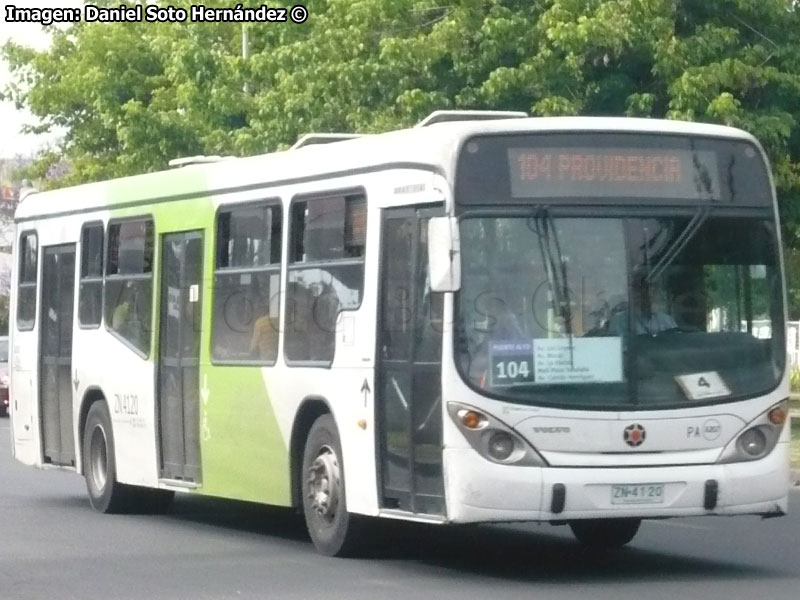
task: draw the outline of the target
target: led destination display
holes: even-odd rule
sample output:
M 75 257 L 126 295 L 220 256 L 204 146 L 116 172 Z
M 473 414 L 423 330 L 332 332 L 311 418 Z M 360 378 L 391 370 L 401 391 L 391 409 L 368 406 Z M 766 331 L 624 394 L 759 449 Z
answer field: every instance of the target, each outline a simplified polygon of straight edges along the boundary
M 765 162 L 757 146 L 746 140 L 640 132 L 541 132 L 476 135 L 466 140 L 462 146 L 456 169 L 455 198 L 457 206 L 521 206 L 543 203 L 557 205 L 699 205 L 707 204 L 772 208 L 771 184 Z
M 721 197 L 716 154 L 710 151 L 672 150 L 647 150 L 632 148 L 508 148 L 508 155 L 512 198 L 579 197 L 648 197 L 715 200 Z

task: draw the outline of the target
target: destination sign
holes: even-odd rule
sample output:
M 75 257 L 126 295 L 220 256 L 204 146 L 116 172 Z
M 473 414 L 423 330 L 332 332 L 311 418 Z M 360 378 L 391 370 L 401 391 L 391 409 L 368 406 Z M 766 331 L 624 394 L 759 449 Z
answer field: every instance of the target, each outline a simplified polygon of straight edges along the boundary
M 709 151 L 696 151 L 679 149 L 663 150 L 652 150 L 637 148 L 572 147 L 568 148 L 508 148 L 508 155 L 512 198 L 604 197 L 678 198 L 682 199 L 715 200 L 721 198 L 716 153 Z

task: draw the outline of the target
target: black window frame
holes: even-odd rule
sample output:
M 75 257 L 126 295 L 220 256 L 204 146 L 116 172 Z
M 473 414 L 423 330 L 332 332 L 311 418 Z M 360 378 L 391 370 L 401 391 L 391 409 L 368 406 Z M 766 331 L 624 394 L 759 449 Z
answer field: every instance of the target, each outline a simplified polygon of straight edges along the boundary
M 252 359 L 218 358 L 215 353 L 217 303 L 220 298 L 218 280 L 218 276 L 243 275 L 277 274 L 279 284 L 278 295 L 278 324 L 282 320 L 281 301 L 283 281 L 282 272 L 283 257 L 285 252 L 284 241 L 284 209 L 282 200 L 279 196 L 265 199 L 234 204 L 225 204 L 218 207 L 214 219 L 214 249 L 213 292 L 211 318 L 211 333 L 209 337 L 209 355 L 211 364 L 223 366 L 274 366 L 277 362 L 280 353 L 280 331 L 277 332 L 279 336 L 278 346 L 274 359 L 270 360 Z M 244 267 L 240 266 L 220 266 L 221 259 L 220 228 L 220 217 L 225 214 L 231 214 L 237 211 L 245 211 L 260 208 L 277 208 L 277 213 L 280 220 L 278 248 L 279 255 L 277 262 L 271 262 L 266 265 Z
M 81 228 L 79 264 L 78 265 L 78 294 L 77 319 L 79 329 L 88 330 L 99 329 L 104 322 L 105 298 L 105 268 L 108 249 L 106 244 L 107 240 L 106 227 L 104 223 L 100 220 L 85 222 Z M 86 247 L 85 236 L 86 230 L 91 228 L 99 228 L 102 236 L 101 240 L 100 271 L 99 275 L 88 275 L 84 274 L 84 252 Z M 99 284 L 100 288 L 100 319 L 95 323 L 84 323 L 81 318 L 82 314 L 81 309 L 83 298 L 83 286 L 85 283 L 90 284 Z
M 362 266 L 362 271 L 358 304 L 345 308 L 339 308 L 339 312 L 359 310 L 363 302 L 366 277 L 366 260 L 368 235 L 369 207 L 368 193 L 364 187 L 349 187 L 295 195 L 291 198 L 287 211 L 287 243 L 286 270 L 284 284 L 284 295 L 287 302 L 290 300 L 289 291 L 290 278 L 293 273 L 313 269 L 322 269 L 330 267 Z M 343 221 L 343 233 L 348 230 L 347 211 L 347 203 L 349 199 L 358 199 L 364 202 L 364 236 L 363 251 L 360 256 L 318 260 L 300 261 L 296 259 L 296 253 L 303 245 L 298 246 L 298 232 L 295 221 L 296 205 L 339 197 L 345 200 L 345 217 Z M 282 330 L 283 338 L 283 357 L 286 365 L 290 367 L 311 367 L 330 368 L 335 357 L 335 331 L 334 334 L 334 353 L 330 360 L 308 359 L 292 359 L 287 354 L 287 340 L 291 333 L 289 324 L 284 320 Z M 299 234 L 305 235 L 305 223 Z M 284 310 L 284 319 L 288 317 L 288 311 Z M 343 249 L 348 248 L 345 242 Z
M 150 212 L 146 214 L 108 220 L 105 230 L 103 275 L 104 273 L 103 296 L 103 316 L 102 321 L 106 331 L 122 342 L 130 349 L 143 359 L 148 360 L 153 352 L 154 314 L 154 283 L 155 279 L 154 275 L 157 270 L 156 258 L 158 254 L 156 247 L 158 236 L 155 218 Z M 125 281 L 140 281 L 150 280 L 150 315 L 149 342 L 146 352 L 139 348 L 123 335 L 114 329 L 105 314 L 107 306 L 108 282 Z M 121 224 L 142 221 L 146 226 L 149 221 L 151 225 L 152 242 L 151 246 L 150 269 L 149 273 L 135 274 L 109 274 L 108 270 L 111 263 L 110 257 L 111 249 L 111 228 Z
M 16 313 L 15 317 L 17 330 L 21 332 L 26 332 L 33 331 L 36 326 L 36 319 L 39 302 L 38 291 L 38 285 L 40 258 L 40 248 L 37 229 L 29 229 L 20 232 L 18 245 L 19 251 L 16 303 Z M 34 304 L 32 317 L 29 326 L 26 320 L 23 325 L 20 320 L 20 292 L 24 289 L 33 289 Z M 22 242 L 31 236 L 35 239 L 36 247 L 34 263 L 33 269 L 35 273 L 32 281 L 24 279 L 26 271 L 25 266 L 25 259 L 27 255 L 26 247 Z

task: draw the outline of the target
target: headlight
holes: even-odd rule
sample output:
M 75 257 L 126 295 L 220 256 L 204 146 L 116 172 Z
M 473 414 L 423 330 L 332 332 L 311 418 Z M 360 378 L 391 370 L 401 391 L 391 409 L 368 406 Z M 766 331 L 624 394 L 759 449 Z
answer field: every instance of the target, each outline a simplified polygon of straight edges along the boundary
M 760 427 L 754 427 L 747 430 L 739 436 L 738 442 L 740 449 L 751 456 L 757 457 L 763 455 L 764 452 L 767 446 L 767 437 Z
M 785 423 L 788 419 L 788 400 L 784 400 L 770 408 L 748 424 L 740 434 L 726 446 L 717 462 L 722 463 L 744 462 L 762 458 L 771 452 L 777 443 L 783 430 Z
M 514 439 L 507 433 L 503 431 L 497 431 L 492 433 L 488 440 L 487 449 L 489 455 L 494 459 L 500 462 L 507 460 L 511 455 L 515 447 Z
M 547 466 L 547 463 L 532 446 L 510 427 L 498 419 L 481 410 L 456 402 L 448 402 L 448 411 L 452 419 L 471 446 L 482 456 L 488 460 L 501 464 L 523 466 Z

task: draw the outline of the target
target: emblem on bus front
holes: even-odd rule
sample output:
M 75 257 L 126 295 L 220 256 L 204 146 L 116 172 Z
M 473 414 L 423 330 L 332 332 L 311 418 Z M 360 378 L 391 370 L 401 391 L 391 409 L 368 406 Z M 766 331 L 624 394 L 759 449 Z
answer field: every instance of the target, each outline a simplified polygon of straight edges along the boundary
M 638 447 L 645 441 L 646 435 L 646 431 L 644 427 L 639 424 L 631 424 L 625 428 L 623 434 L 624 440 L 630 447 Z

